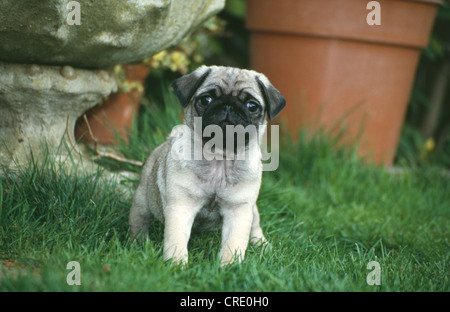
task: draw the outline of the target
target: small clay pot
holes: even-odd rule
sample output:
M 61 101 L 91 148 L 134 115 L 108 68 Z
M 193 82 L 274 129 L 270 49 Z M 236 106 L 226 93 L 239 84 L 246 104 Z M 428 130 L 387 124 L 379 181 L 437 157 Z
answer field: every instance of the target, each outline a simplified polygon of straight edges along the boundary
M 108 145 L 117 144 L 116 136 L 119 135 L 123 140 L 128 141 L 128 131 L 131 129 L 133 120 L 136 117 L 139 110 L 142 94 L 142 90 L 133 89 L 129 92 L 125 92 L 113 93 L 100 104 L 89 110 L 86 113 L 87 118 L 94 137 L 97 139 L 99 144 Z M 148 74 L 148 68 L 140 65 L 124 65 L 125 76 L 128 83 L 137 82 L 143 84 Z M 81 140 L 87 143 L 94 143 L 93 138 L 89 135 L 87 126 L 82 115 L 78 120 L 75 129 L 75 136 L 77 140 Z

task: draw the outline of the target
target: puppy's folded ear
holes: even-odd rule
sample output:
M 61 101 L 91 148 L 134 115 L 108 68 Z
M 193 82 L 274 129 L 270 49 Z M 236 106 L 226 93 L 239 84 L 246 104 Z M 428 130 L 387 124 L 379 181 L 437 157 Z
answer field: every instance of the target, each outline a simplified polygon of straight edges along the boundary
M 269 120 L 272 120 L 286 105 L 286 101 L 284 97 L 268 80 L 264 82 L 257 76 L 256 79 L 266 103 L 267 108 L 267 112 Z
M 184 108 L 188 105 L 192 97 L 196 91 L 202 84 L 210 73 L 212 68 L 207 68 L 206 66 L 202 66 L 190 74 L 185 75 L 173 81 L 172 86 L 180 102 Z

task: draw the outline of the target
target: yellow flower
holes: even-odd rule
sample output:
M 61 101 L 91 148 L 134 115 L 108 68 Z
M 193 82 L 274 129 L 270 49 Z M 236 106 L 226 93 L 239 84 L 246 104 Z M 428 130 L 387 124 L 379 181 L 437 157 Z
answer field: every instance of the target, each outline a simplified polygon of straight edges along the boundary
M 119 88 L 121 92 L 128 93 L 135 89 L 138 90 L 139 93 L 143 93 L 144 92 L 144 88 L 143 85 L 136 81 L 125 81 L 121 84 L 120 84 Z
M 166 50 L 162 50 L 162 51 L 156 54 L 153 57 L 152 56 L 153 60 L 158 62 L 164 59 L 164 58 L 167 54 L 167 51 Z
M 428 138 L 425 143 L 425 148 L 427 152 L 432 152 L 430 151 L 434 150 L 435 146 L 435 142 L 433 138 Z
M 113 71 L 114 69 L 114 73 L 117 74 L 121 72 L 122 70 L 122 65 L 120 64 L 116 65 L 115 64 Z

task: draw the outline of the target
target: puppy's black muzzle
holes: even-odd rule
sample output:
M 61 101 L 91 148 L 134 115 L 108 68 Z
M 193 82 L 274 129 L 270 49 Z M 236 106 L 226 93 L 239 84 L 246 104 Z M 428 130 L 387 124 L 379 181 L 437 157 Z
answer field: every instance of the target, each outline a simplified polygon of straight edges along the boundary
M 206 108 L 202 115 L 203 127 L 213 124 L 221 126 L 232 125 L 234 126 L 241 125 L 245 127 L 251 123 L 250 116 L 246 104 L 239 100 L 238 98 L 226 95 L 222 95 L 216 99 Z
M 251 119 L 246 104 L 235 97 L 227 95 L 222 95 L 214 100 L 214 102 L 207 106 L 202 116 L 202 130 L 209 125 L 217 125 L 222 129 L 223 147 L 225 148 L 227 140 L 227 135 L 226 126 L 228 125 L 235 126 L 242 125 L 244 128 L 251 124 Z M 236 152 L 238 142 L 237 133 L 234 133 L 233 142 L 234 140 L 234 149 Z M 249 140 L 248 135 L 245 135 L 245 144 L 247 147 Z M 212 137 L 203 137 L 203 141 L 205 142 L 209 141 Z

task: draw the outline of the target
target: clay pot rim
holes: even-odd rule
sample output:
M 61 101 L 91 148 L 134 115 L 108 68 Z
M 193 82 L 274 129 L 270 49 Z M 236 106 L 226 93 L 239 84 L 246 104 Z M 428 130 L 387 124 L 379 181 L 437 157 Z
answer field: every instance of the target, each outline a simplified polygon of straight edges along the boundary
M 364 38 L 356 36 L 340 36 L 333 34 L 324 33 L 320 33 L 285 31 L 265 30 L 261 30 L 257 31 L 253 30 L 251 31 L 255 34 L 271 34 L 279 36 L 290 36 L 307 37 L 312 38 L 334 40 L 339 41 L 343 41 L 359 43 L 374 44 L 382 45 L 386 46 L 399 47 L 407 49 L 414 49 L 421 50 L 425 48 L 426 46 L 415 44 L 406 44 L 393 41 L 384 40 L 371 38 Z
M 444 2 L 441 0 L 394 0 L 397 1 L 414 2 L 421 2 L 425 4 L 436 5 L 440 6 L 444 5 Z
M 361 31 L 360 29 L 352 29 L 337 27 L 330 27 L 329 23 L 320 21 L 312 27 L 308 24 L 304 22 L 299 23 L 290 21 L 285 21 L 272 23 L 272 18 L 264 20 L 260 17 L 264 15 L 261 10 L 257 9 L 256 12 L 251 11 L 247 11 L 246 26 L 248 30 L 254 34 L 266 34 L 307 37 L 322 39 L 350 41 L 362 43 L 377 44 L 412 49 L 424 49 L 428 44 L 429 34 L 419 33 L 413 28 L 408 30 L 408 35 L 405 37 L 392 36 L 384 30 L 382 33 L 376 32 Z M 423 5 L 436 7 L 444 4 L 442 0 L 394 0 L 391 2 L 403 2 L 418 5 Z M 276 16 L 277 8 L 270 5 Z M 336 25 L 340 23 L 348 24 L 342 20 L 337 20 Z M 280 12 L 284 12 L 282 8 Z

